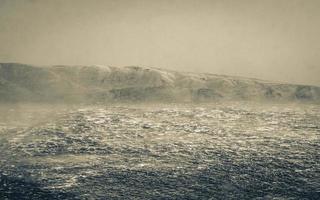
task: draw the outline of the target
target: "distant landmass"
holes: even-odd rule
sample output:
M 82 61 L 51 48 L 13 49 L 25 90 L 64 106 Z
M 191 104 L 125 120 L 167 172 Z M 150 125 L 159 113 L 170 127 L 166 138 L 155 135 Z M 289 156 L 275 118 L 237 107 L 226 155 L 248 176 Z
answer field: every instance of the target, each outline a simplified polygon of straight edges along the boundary
M 283 101 L 305 101 L 320 102 L 320 87 L 315 86 L 278 83 L 262 80 L 211 74 L 181 72 L 152 68 L 148 68 L 132 66 L 126 67 L 95 66 L 67 66 L 63 65 L 47 66 L 42 67 L 16 63 L 0 63 L 0 102 L 88 102 L 92 103 L 97 102 L 156 101 L 163 102 L 210 102 L 222 100 Z

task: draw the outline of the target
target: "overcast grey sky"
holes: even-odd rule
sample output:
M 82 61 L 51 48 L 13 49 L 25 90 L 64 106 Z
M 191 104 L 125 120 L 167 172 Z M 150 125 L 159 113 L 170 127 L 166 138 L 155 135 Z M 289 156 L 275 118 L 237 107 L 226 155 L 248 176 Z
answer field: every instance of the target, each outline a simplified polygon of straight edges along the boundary
M 62 64 L 80 64 L 86 65 L 97 64 L 117 66 L 134 65 L 156 67 L 184 71 L 201 72 L 252 77 L 286 82 L 307 84 L 320 85 L 320 0 L 315 0 L 0 0 L 0 62 L 18 62 L 41 65 Z

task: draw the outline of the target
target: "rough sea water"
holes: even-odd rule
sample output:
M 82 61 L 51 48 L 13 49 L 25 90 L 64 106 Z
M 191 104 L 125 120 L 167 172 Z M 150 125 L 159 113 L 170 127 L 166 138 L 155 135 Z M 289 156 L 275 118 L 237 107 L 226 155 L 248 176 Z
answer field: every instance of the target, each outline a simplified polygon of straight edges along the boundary
M 261 104 L 239 103 L 218 103 L 214 104 L 103 105 L 97 106 L 52 107 L 30 105 L 17 107 L 3 106 L 1 109 L 0 128 L 0 199 L 139 199 L 315 199 L 320 199 L 320 106 L 312 104 Z

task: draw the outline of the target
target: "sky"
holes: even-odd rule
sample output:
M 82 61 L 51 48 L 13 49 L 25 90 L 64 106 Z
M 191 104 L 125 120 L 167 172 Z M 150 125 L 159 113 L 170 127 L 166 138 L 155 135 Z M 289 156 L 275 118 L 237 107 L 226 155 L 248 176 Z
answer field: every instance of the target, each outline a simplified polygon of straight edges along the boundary
M 76 65 L 137 66 L 154 67 L 182 71 L 208 73 L 250 77 L 283 82 L 314 85 L 320 85 L 320 0 L 315 0 L 0 0 L 0 62 L 16 62 L 40 65 L 53 65 L 57 64 Z

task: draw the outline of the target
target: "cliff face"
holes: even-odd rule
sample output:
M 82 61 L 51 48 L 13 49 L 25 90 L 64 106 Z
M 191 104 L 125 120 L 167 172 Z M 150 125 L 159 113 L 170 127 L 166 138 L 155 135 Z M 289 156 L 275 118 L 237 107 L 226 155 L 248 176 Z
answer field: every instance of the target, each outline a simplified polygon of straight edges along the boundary
M 40 67 L 22 64 L 12 63 L 2 63 L 0 66 L 0 102 L 25 101 L 50 102 L 103 102 L 126 101 L 162 101 L 181 102 L 204 101 L 229 100 L 245 100 L 288 101 L 307 101 L 320 102 L 320 88 L 315 86 L 295 85 L 271 82 L 253 79 L 207 74 L 199 74 L 170 71 L 152 68 L 128 67 L 84 66 L 62 66 Z

